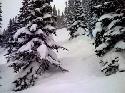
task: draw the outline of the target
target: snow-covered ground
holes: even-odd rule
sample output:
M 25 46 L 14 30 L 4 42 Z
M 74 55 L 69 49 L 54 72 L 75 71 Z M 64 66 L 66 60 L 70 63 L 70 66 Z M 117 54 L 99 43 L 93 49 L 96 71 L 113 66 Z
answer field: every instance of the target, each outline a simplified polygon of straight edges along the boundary
M 92 43 L 90 39 L 86 37 L 82 36 L 78 37 L 77 39 L 69 40 L 68 41 L 69 37 L 68 33 L 65 28 L 64 28 L 57 31 L 57 35 L 58 36 L 54 37 L 56 41 L 60 43 L 63 46 L 68 49 L 68 51 L 64 51 L 60 50 L 58 54 L 59 59 L 60 58 L 62 65 L 65 69 L 69 70 L 69 72 L 63 73 L 59 73 L 51 74 L 51 73 L 41 76 L 40 80 L 38 80 L 36 86 L 32 87 L 28 89 L 17 93 L 125 93 L 125 87 L 124 89 L 125 79 L 125 73 L 118 73 L 114 75 L 108 76 L 108 77 L 103 75 L 100 71 L 100 68 L 98 62 L 99 61 L 96 57 L 95 53 L 94 52 L 94 48 L 91 43 Z M 2 64 L 1 66 L 0 64 L 0 69 L 1 73 L 0 74 L 2 77 L 2 79 L 0 79 L 0 84 L 4 86 L 0 86 L 0 93 L 13 93 L 15 92 L 11 92 L 12 87 L 12 82 L 14 78 L 15 74 L 13 73 L 12 69 L 8 68 L 6 64 Z M 4 61 L 4 62 L 1 63 L 5 63 L 5 60 L 2 56 L 3 53 L 1 52 L 0 57 L 3 59 L 0 61 Z
M 6 59 L 4 55 L 8 52 L 6 50 L 2 48 L 2 50 L 0 47 L 0 64 L 5 64 L 6 63 Z

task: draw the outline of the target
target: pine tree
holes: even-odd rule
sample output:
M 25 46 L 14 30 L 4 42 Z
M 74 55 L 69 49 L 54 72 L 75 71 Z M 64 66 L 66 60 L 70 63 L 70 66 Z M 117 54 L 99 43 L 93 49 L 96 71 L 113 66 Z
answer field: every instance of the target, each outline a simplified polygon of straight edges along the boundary
M 1 1 L 0 4 L 0 32 L 2 27 L 1 24 L 2 19 L 1 12 L 2 14 L 1 5 Z M 1 75 L 0 78 L 1 80 Z M 0 41 L 1 44 L 1 40 Z M 1 36 L 0 38 L 1 39 Z M 1 86 L 1 85 L 0 84 L 0 86 Z
M 3 43 L 2 45 L 3 38 L 2 33 L 2 8 L 1 10 L 2 5 L 1 7 L 2 3 L 0 1 L 0 45 L 2 48 Z
M 101 71 L 104 72 L 105 75 L 110 75 L 116 73 L 118 70 L 119 72 L 119 62 L 121 58 L 121 56 L 117 54 L 122 54 L 124 52 L 125 48 L 125 15 L 125 2 L 121 2 L 114 0 L 106 0 L 104 1 L 99 3 L 99 5 L 96 5 L 93 9 L 98 18 L 98 20 L 95 27 L 94 34 L 96 31 L 96 35 L 95 42 L 96 52 L 97 56 L 101 58 L 100 63 L 102 66 L 102 67 Z
M 65 20 L 66 27 L 68 27 L 67 22 L 68 24 L 68 2 L 65 2 L 65 6 L 66 4 L 64 12 L 65 16 L 64 22 Z
M 60 17 L 61 16 L 60 11 L 58 8 L 58 13 L 57 17 Z
M 56 28 L 58 28 L 58 24 L 57 26 L 58 22 L 58 12 L 55 5 L 53 7 L 52 13 L 55 18 L 55 21 L 54 19 L 56 26 Z
M 93 6 L 94 6 L 98 3 L 104 0 L 98 1 L 100 0 L 82 0 L 83 11 L 85 15 L 85 20 L 84 21 L 87 27 L 88 31 L 88 37 L 89 35 L 92 39 L 93 37 L 93 33 L 92 32 L 94 28 L 94 26 L 98 18 L 96 17 L 94 12 L 93 11 Z
M 57 23 L 57 29 L 60 29 L 66 27 L 65 18 L 63 11 L 61 15 L 60 16 L 60 11 L 58 10 Z
M 84 16 L 82 4 L 81 0 L 75 0 L 74 3 L 74 8 L 75 10 L 73 12 L 74 16 L 73 17 L 73 22 L 68 28 L 68 29 L 70 32 L 71 39 L 72 38 L 79 36 L 81 33 L 84 34 L 85 34 L 85 31 L 84 31 L 86 27 L 85 23 L 84 22 Z M 83 32 L 78 33 L 78 29 L 80 28 L 84 29 L 81 31 Z
M 60 18 L 61 20 L 61 16 L 60 11 L 58 8 L 57 15 L 57 20 L 56 25 L 59 30 L 60 28 L 61 22 Z
M 76 1 L 72 0 L 68 0 L 68 2 L 67 6 L 68 6 L 66 11 L 67 13 L 67 17 L 66 15 L 67 19 L 67 25 L 68 27 L 73 24 L 74 20 L 74 15 L 75 17 L 74 13 L 75 7 L 74 6 L 74 2 Z
M 7 29 L 4 30 L 3 35 L 4 39 L 3 37 L 3 47 L 7 48 L 8 43 L 11 31 L 12 31 L 12 26 L 13 22 L 12 19 L 10 19 Z
M 1 16 L 2 12 L 1 5 L 2 3 L 0 1 L 0 30 L 1 32 L 2 25 L 1 20 L 2 22 L 2 14 Z
M 59 60 L 57 58 L 56 53 L 52 50 L 56 50 L 60 48 L 65 49 L 57 44 L 54 40 L 52 34 L 55 34 L 55 22 L 54 24 L 55 17 L 52 16 L 52 8 L 50 4 L 51 1 L 52 3 L 52 0 L 28 0 L 27 4 L 28 4 L 27 8 L 25 9 L 30 9 L 25 13 L 26 15 L 28 11 L 28 15 L 24 16 L 23 16 L 22 20 L 24 21 L 19 21 L 22 23 L 21 28 L 17 30 L 15 34 L 13 36 L 12 46 L 10 48 L 8 54 L 8 62 L 10 62 L 10 67 L 13 67 L 14 71 L 19 74 L 18 75 L 17 78 L 13 83 L 15 83 L 15 86 L 14 91 L 20 91 L 25 89 L 31 86 L 34 86 L 35 82 L 39 77 L 40 76 L 46 72 L 51 71 L 67 71 L 61 67 L 60 64 Z
M 18 19 L 17 18 L 19 17 L 14 17 L 16 18 L 10 19 L 7 29 L 3 32 L 3 41 L 2 39 L 3 43 L 3 47 L 6 48 L 10 47 L 11 44 L 10 44 L 13 39 L 13 37 L 14 33 L 18 30 L 17 29 L 21 28 L 20 27 L 18 23 Z
M 66 24 L 67 26 L 65 15 L 66 14 L 62 12 L 61 19 L 61 28 L 63 28 L 67 27 Z
M 53 16 L 57 17 L 57 10 L 55 4 L 53 7 Z
M 64 23 L 65 19 L 64 20 L 65 17 L 63 13 L 61 15 L 60 12 L 59 8 L 57 12 L 57 10 L 55 4 L 53 7 L 53 13 L 52 11 L 53 15 L 54 17 L 55 15 L 56 20 L 55 21 L 57 30 L 58 29 L 60 29 L 65 27 L 66 23 Z
M 22 3 L 23 7 L 20 8 L 20 13 L 18 17 L 18 21 L 19 21 L 21 27 L 26 26 L 28 23 L 30 16 L 29 18 L 30 14 L 30 11 L 31 13 L 30 9 L 29 5 L 30 7 L 29 1 L 31 0 L 23 0 Z M 32 16 L 34 13 L 35 12 L 32 12 Z

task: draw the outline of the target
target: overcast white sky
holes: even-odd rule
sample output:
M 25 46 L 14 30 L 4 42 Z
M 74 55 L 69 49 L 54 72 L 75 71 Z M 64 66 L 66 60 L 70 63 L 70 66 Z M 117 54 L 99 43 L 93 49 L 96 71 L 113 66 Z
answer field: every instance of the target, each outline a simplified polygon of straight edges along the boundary
M 4 29 L 7 25 L 9 20 L 9 19 L 14 17 L 18 14 L 21 4 L 21 0 L 1 0 L 0 1 L 2 1 L 2 7 L 3 15 L 2 13 L 3 18 L 3 22 L 2 23 Z M 67 0 L 53 0 L 55 1 L 51 4 L 54 5 L 55 4 L 57 8 L 61 10 L 62 11 L 64 11 L 65 3 Z

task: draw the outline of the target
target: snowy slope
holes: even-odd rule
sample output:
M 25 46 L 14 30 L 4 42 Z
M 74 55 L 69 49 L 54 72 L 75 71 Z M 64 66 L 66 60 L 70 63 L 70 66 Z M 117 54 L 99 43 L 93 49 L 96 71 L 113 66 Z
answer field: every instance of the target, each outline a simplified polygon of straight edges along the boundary
M 62 66 L 68 70 L 69 70 L 69 72 L 63 73 L 57 73 L 55 74 L 49 73 L 42 76 L 41 75 L 41 79 L 37 82 L 36 86 L 30 88 L 21 92 L 16 92 L 19 93 L 125 93 L 124 82 L 125 84 L 125 73 L 117 73 L 116 75 L 108 76 L 110 77 L 103 76 L 103 75 L 100 71 L 100 66 L 99 68 L 98 60 L 95 55 L 94 50 L 94 48 L 91 43 L 93 43 L 87 37 L 81 36 L 76 39 L 72 40 L 69 41 L 68 39 L 69 37 L 67 31 L 66 33 L 66 29 L 61 29 L 57 31 L 57 36 L 53 38 L 55 38 L 57 42 L 61 42 L 59 43 L 70 51 L 64 51 L 60 50 L 58 55 L 62 63 Z M 0 93 L 15 93 L 13 92 L 8 91 L 12 89 L 11 81 L 14 79 L 14 75 L 11 69 L 8 69 L 6 65 L 2 65 L 1 64 L 0 69 L 2 69 L 1 73 L 4 79 L 0 80 L 4 86 L 0 87 Z
M 4 55 L 8 52 L 4 49 L 2 48 L 0 48 L 0 64 L 5 64 L 6 63 L 6 59 Z
M 68 29 L 65 28 L 61 28 L 63 29 L 58 29 L 56 32 L 56 37 L 55 35 L 53 36 L 55 41 L 61 43 L 68 40 L 70 38 L 69 31 L 65 31 Z
M 0 75 L 2 79 L 0 79 L 0 85 L 3 85 L 1 86 L 0 87 L 0 93 L 12 93 L 9 91 L 13 89 L 12 81 L 14 80 L 15 74 L 14 74 L 12 69 L 10 68 L 8 68 L 8 66 L 3 64 L 1 65 L 0 66 Z

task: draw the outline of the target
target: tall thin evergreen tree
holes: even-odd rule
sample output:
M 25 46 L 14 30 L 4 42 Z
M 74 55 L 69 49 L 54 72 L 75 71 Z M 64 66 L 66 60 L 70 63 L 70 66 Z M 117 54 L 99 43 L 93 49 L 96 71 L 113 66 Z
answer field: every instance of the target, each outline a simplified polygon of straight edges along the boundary
M 57 10 L 55 4 L 53 7 L 53 11 L 52 14 L 53 12 L 53 16 L 57 17 Z
M 19 30 L 20 26 L 18 23 L 18 17 L 16 16 L 15 18 L 11 19 L 10 20 L 7 28 L 3 33 L 3 41 L 2 39 L 3 43 L 3 47 L 7 48 L 10 47 L 11 44 L 10 44 L 13 39 L 13 36 L 17 30 L 18 28 Z
M 67 7 L 66 11 L 67 15 L 66 18 L 67 16 L 67 24 L 68 28 L 72 23 L 73 25 L 74 19 L 74 9 L 75 11 L 74 4 L 74 0 L 68 0 L 68 2 L 66 3 L 68 7 Z
M 1 48 L 3 44 L 2 42 L 3 40 L 2 31 L 2 8 L 1 10 L 2 6 L 2 3 L 0 1 L 0 44 Z
M 30 12 L 30 6 L 29 8 L 30 4 L 29 1 L 31 0 L 23 0 L 22 3 L 22 7 L 20 9 L 20 13 L 18 17 L 18 21 L 19 21 L 21 27 L 26 26 L 28 24 L 29 20 L 30 17 L 28 16 L 32 15 L 30 14 L 31 10 Z M 33 15 L 34 12 L 32 12 Z
M 64 19 L 66 27 L 68 27 L 68 12 L 69 14 L 68 9 L 68 2 L 66 0 L 65 5 L 66 5 L 65 8 L 64 12 L 65 18 Z
M 70 32 L 71 39 L 72 38 L 79 36 L 81 34 L 85 34 L 85 30 L 86 26 L 84 20 L 85 19 L 84 16 L 85 18 L 84 14 L 81 0 L 74 0 L 74 9 L 72 13 L 73 13 L 73 20 L 72 18 L 73 22 L 72 20 L 73 23 L 72 24 L 68 26 L 68 29 Z M 78 32 L 78 29 L 81 28 L 82 28 L 82 30 L 79 34 Z
M 2 3 L 0 1 L 0 31 L 2 27 L 2 22 L 1 24 L 2 20 L 2 8 L 1 10 L 2 5 L 1 7 Z
M 98 1 L 100 0 L 82 0 L 82 4 L 84 13 L 85 14 L 85 18 L 84 23 L 85 21 L 88 31 L 88 37 L 89 35 L 92 39 L 94 37 L 92 32 L 94 28 L 94 26 L 96 22 L 98 19 L 94 14 L 93 10 L 93 6 L 97 5 L 97 4 L 102 1 L 104 0 Z

